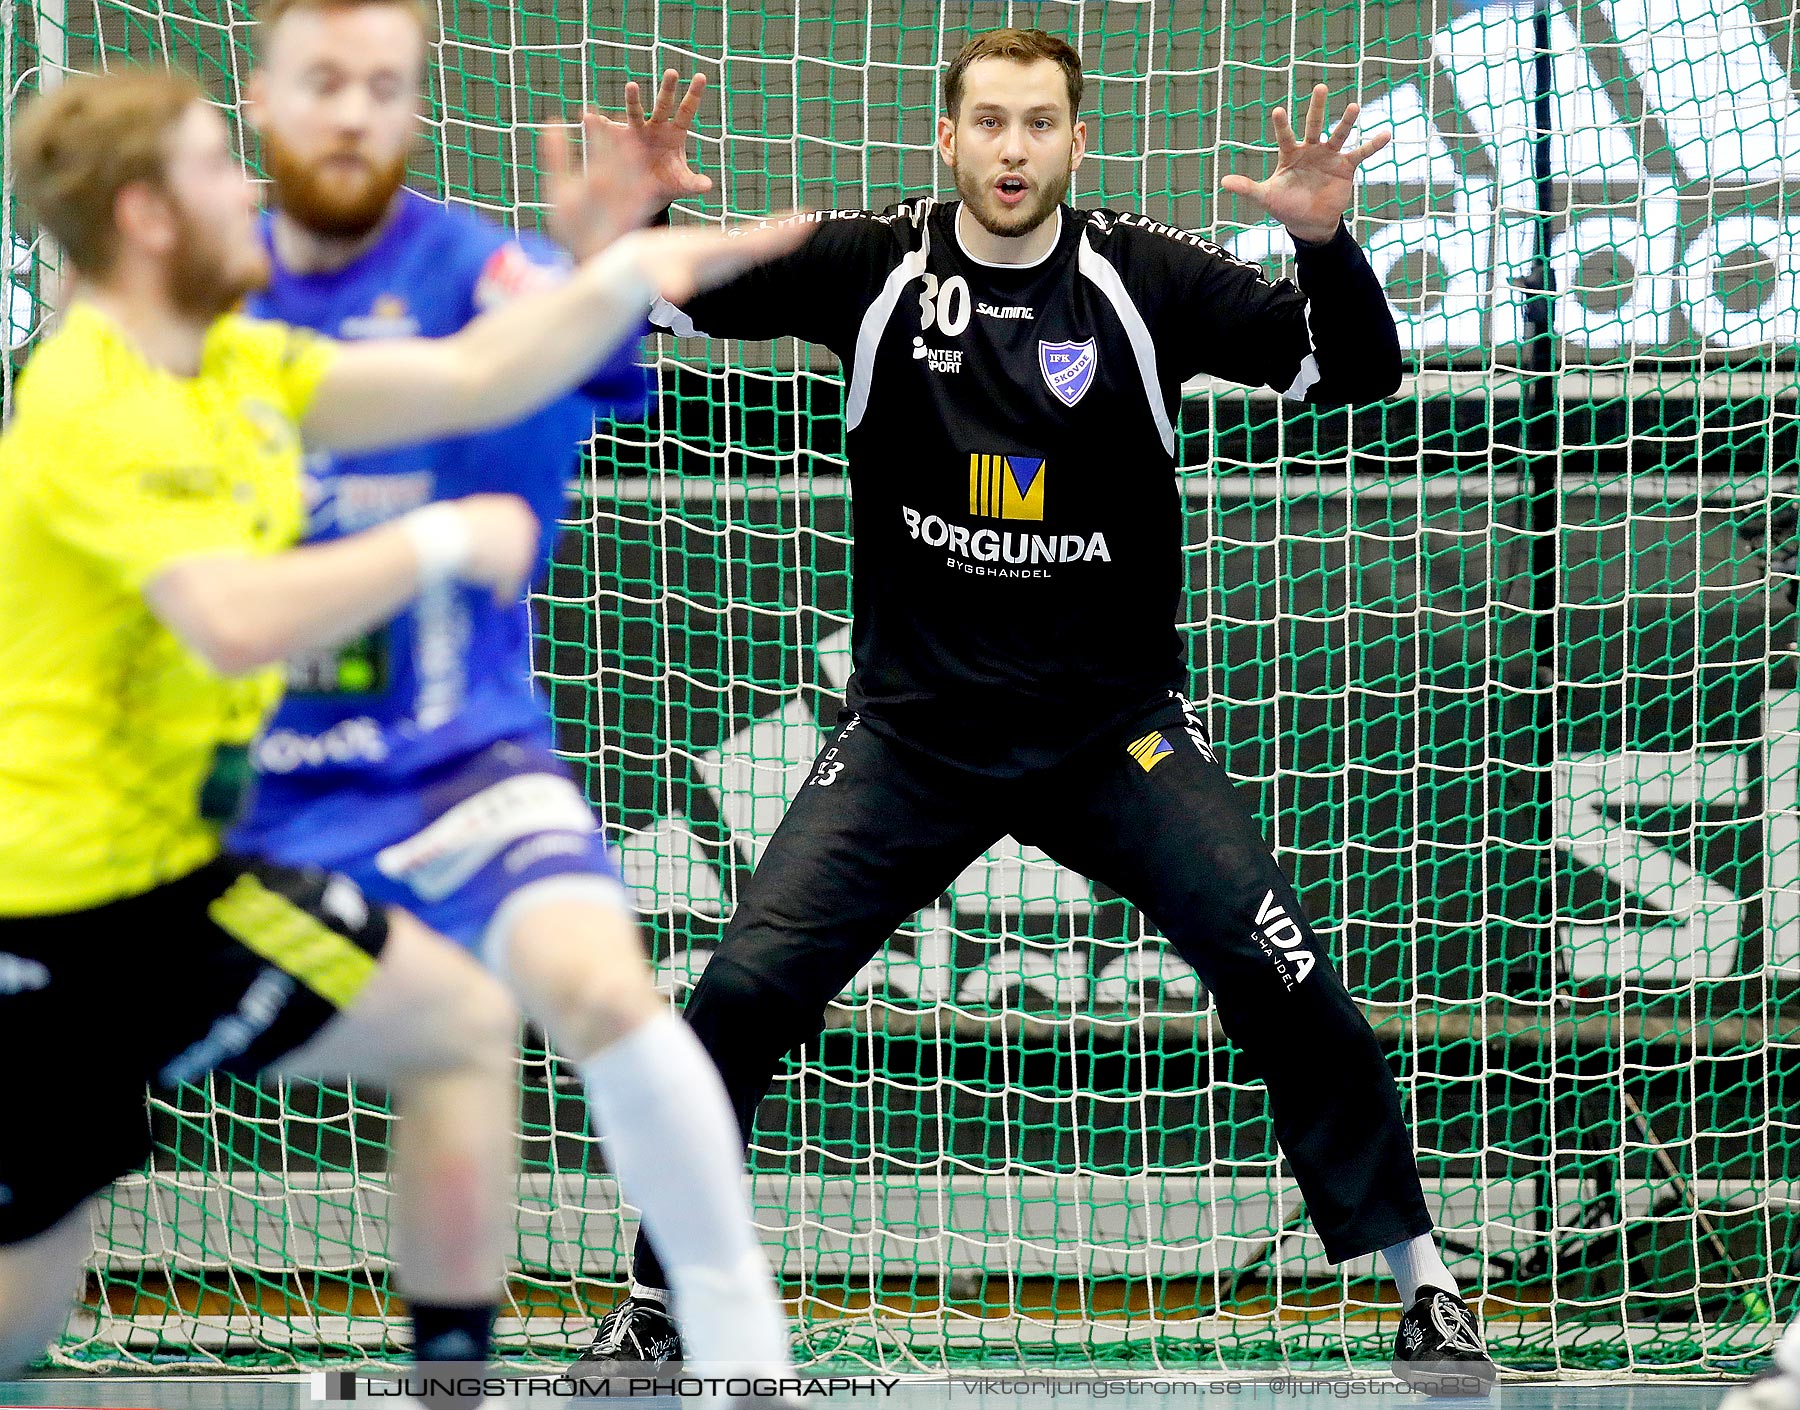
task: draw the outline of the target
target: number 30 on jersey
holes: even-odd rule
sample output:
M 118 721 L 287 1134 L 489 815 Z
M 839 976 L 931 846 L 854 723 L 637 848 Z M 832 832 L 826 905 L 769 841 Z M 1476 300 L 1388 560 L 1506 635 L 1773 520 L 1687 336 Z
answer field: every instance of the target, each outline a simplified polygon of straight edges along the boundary
M 972 305 L 966 279 L 958 274 L 940 283 L 935 275 L 926 273 L 921 276 L 923 283 L 920 299 L 921 332 L 931 331 L 935 326 L 944 336 L 955 337 L 966 329 L 971 315 Z

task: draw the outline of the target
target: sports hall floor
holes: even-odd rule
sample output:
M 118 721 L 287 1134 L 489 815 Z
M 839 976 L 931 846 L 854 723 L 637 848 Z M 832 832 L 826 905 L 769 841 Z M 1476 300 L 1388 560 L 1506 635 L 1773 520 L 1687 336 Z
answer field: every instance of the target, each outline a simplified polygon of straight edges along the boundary
M 891 1410 L 1023 1410 L 1099 1402 L 1130 1410 L 1181 1410 L 1198 1405 L 1233 1410 L 1307 1410 L 1322 1406 L 1434 1408 L 1487 1405 L 1495 1410 L 1715 1410 L 1726 1388 L 1718 1384 L 1554 1384 L 1531 1382 L 1503 1384 L 1487 1402 L 1430 1398 L 1406 1392 L 1391 1381 L 1381 1388 L 1376 1378 L 1332 1389 L 1314 1382 L 1305 1390 L 1243 1382 L 1239 1390 L 1213 1391 L 1192 1383 L 1176 1384 L 1167 1379 L 1139 1378 L 1129 1391 L 1115 1390 L 1122 1377 L 1104 1383 L 1062 1377 L 986 1384 L 974 1379 L 903 1379 L 890 1394 L 872 1399 L 869 1393 L 812 1398 L 815 1405 L 879 1405 Z M 328 1403 L 314 1398 L 314 1383 L 305 1376 L 159 1377 L 83 1377 L 60 1374 L 0 1384 L 0 1409 L 67 1407 L 71 1410 L 132 1410 L 137 1407 L 177 1410 L 314 1410 Z M 667 1398 L 568 1401 L 532 1398 L 509 1402 L 507 1406 L 574 1404 L 592 1410 L 701 1410 L 704 1401 Z M 363 1404 L 399 1406 L 398 1400 L 368 1397 Z

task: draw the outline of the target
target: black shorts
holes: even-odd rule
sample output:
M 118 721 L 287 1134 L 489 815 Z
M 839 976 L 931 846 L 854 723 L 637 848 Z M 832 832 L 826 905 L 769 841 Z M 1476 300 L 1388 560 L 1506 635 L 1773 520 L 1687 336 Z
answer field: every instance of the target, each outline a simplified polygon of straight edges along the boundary
M 31 917 L 0 917 L 0 1246 L 44 1232 L 116 1178 L 141 1167 L 151 1150 L 145 1086 L 191 1080 L 215 1070 L 249 1076 L 308 1040 L 353 1000 L 373 973 L 387 934 L 387 920 L 342 876 L 225 856 L 186 876 L 142 894 L 86 910 Z
M 686 1017 L 720 1072 L 746 1134 L 783 1056 L 818 1031 L 826 1008 L 908 917 L 937 900 L 969 865 L 1007 834 L 1132 901 L 1196 973 L 1237 1050 L 1235 1074 L 1262 1077 L 1270 1094 L 1272 1123 L 1330 1259 L 1340 1262 L 1431 1230 L 1394 1077 L 1379 1045 L 1191 704 L 1174 696 L 1045 769 L 1007 780 L 959 769 L 897 738 L 878 721 L 845 715 L 797 790 L 686 1007 Z M 641 1240 L 635 1277 L 649 1286 L 668 1286 Z M 972 721 L 970 728 L 1005 729 L 1005 720 Z

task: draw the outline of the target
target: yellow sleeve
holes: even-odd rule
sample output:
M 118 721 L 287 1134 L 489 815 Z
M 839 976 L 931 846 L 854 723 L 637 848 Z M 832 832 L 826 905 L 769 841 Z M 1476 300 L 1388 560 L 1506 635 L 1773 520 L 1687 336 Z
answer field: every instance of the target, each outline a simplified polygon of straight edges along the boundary
M 135 592 L 173 562 L 203 554 L 254 551 L 256 546 L 244 506 L 235 500 L 231 478 L 199 457 L 184 458 L 179 447 L 135 444 L 90 422 L 58 418 L 37 423 L 30 448 L 22 448 L 8 469 L 19 477 L 18 487 L 35 507 L 45 531 L 87 557 L 99 572 Z
M 233 315 L 231 333 L 234 345 L 255 362 L 260 378 L 266 383 L 277 406 L 297 425 L 310 408 L 317 391 L 339 350 L 337 341 L 303 327 Z

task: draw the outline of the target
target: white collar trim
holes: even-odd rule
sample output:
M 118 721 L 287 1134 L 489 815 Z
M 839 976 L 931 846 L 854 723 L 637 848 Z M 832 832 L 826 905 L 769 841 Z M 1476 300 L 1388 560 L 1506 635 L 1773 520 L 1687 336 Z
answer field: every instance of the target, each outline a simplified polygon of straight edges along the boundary
M 963 239 L 960 222 L 962 213 L 966 208 L 966 202 L 958 202 L 956 214 L 953 220 L 954 231 L 957 243 L 964 256 L 978 265 L 988 268 L 1010 270 L 1023 270 L 1037 267 L 1046 261 L 1055 250 L 1060 241 L 1062 221 L 1060 202 L 1055 209 L 1056 233 L 1043 255 L 1032 261 L 1021 263 L 987 261 L 971 254 Z

